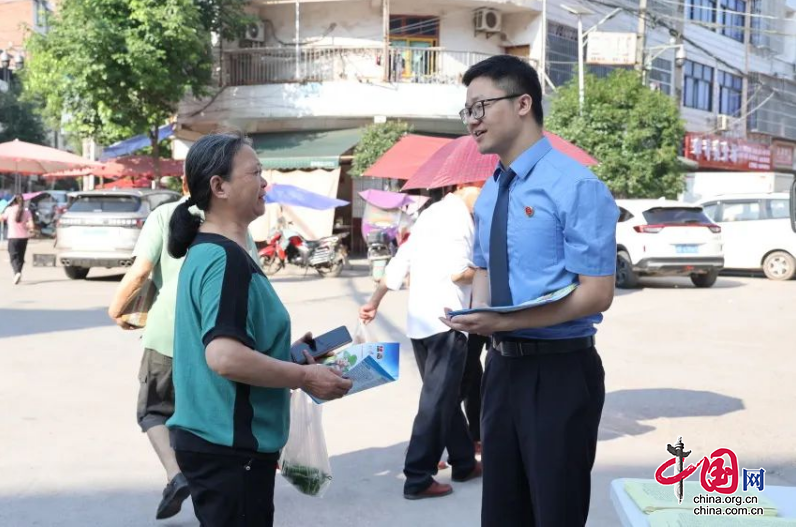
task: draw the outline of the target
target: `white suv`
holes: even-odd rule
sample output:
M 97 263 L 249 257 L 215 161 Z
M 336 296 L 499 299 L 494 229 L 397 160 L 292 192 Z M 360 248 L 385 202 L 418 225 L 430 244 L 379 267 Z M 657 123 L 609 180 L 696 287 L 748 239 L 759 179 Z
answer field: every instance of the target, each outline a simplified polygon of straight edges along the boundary
M 711 287 L 715 282 L 719 272 L 724 265 L 721 229 L 704 212 L 701 206 L 668 200 L 620 200 L 615 201 L 621 211 L 616 233 L 617 241 L 617 257 L 616 286 L 620 288 L 637 288 L 640 276 L 689 276 L 696 287 Z
M 725 250 L 725 269 L 762 270 L 770 280 L 790 280 L 796 273 L 796 233 L 791 229 L 790 214 L 790 199 L 788 193 L 764 193 L 762 194 L 736 194 L 719 196 L 701 201 L 706 214 L 722 227 Z
M 108 191 L 89 191 L 74 193 L 68 210 L 59 219 L 56 234 L 56 245 L 58 257 L 69 279 L 85 279 L 91 267 L 126 267 L 132 265 L 134 248 L 146 218 L 157 207 L 180 199 L 181 194 L 168 190 L 131 189 Z

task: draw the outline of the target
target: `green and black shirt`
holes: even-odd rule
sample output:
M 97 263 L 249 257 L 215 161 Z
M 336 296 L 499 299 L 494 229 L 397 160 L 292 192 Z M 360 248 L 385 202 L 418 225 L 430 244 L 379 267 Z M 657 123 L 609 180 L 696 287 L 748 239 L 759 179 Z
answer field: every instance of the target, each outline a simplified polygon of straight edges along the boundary
M 276 453 L 286 444 L 289 428 L 289 389 L 255 387 L 223 378 L 209 368 L 204 351 L 210 342 L 219 337 L 235 339 L 256 351 L 280 360 L 289 361 L 291 327 L 288 313 L 260 268 L 245 250 L 231 240 L 220 235 L 199 233 L 190 248 L 180 272 L 176 306 L 173 373 L 176 401 L 175 413 L 166 425 L 173 430 L 174 447 L 179 450 L 222 453 L 241 452 Z

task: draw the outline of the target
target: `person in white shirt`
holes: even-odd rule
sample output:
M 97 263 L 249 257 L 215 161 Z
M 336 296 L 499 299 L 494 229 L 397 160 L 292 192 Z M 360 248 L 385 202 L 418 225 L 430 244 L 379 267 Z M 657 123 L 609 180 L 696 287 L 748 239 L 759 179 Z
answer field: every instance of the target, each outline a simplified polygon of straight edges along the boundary
M 440 321 L 440 314 L 447 308 L 456 310 L 470 307 L 472 277 L 475 271 L 472 261 L 474 229 L 472 211 L 481 189 L 471 186 L 462 186 L 421 213 L 408 238 L 386 268 L 384 277 L 368 303 L 360 309 L 360 318 L 367 324 L 376 317 L 380 303 L 389 290 L 400 290 L 408 273 L 410 278 L 407 325 L 407 335 L 411 341 L 423 383 L 418 410 L 414 423 L 404 468 L 406 479 L 403 496 L 409 500 L 439 497 L 452 493 L 452 487 L 434 480 L 443 451 L 447 448 L 454 482 L 463 482 L 482 476 L 481 464 L 475 459 L 475 450 L 460 404 L 459 392 L 467 354 L 467 335 L 458 331 L 453 331 Z

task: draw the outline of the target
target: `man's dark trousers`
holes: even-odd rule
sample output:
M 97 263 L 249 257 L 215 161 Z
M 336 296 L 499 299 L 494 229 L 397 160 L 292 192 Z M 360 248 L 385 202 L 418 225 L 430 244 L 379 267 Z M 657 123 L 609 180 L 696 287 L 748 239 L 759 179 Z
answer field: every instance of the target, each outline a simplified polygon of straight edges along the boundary
M 404 472 L 407 478 L 404 489 L 406 494 L 417 494 L 428 488 L 431 484 L 444 449 L 447 448 L 454 478 L 465 478 L 475 469 L 475 454 L 473 442 L 469 435 L 464 415 L 461 408 L 459 394 L 467 353 L 467 337 L 460 332 L 449 331 L 418 340 L 412 339 L 415 356 L 423 382 L 418 411 L 414 423 L 406 458 Z
M 520 357 L 505 357 L 492 347 L 488 353 L 483 383 L 482 424 L 483 497 L 482 506 L 482 526 L 585 526 L 588 514 L 591 487 L 590 476 L 595 457 L 599 422 L 605 397 L 604 371 L 601 360 L 594 347 L 572 352 L 540 354 Z
M 471 333 L 468 337 L 468 344 L 467 357 L 461 387 L 460 394 L 471 438 L 475 442 L 481 442 L 480 418 L 481 414 L 481 388 L 483 373 L 481 358 L 484 347 L 489 344 L 490 338 Z

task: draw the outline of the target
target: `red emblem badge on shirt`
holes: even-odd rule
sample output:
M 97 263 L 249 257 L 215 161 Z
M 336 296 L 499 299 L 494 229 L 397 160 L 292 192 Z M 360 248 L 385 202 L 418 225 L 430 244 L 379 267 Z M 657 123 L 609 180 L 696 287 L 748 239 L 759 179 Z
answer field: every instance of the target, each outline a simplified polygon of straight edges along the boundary
M 534 208 L 530 206 L 526 206 L 525 208 L 525 212 L 526 216 L 531 217 L 533 216 L 535 212 Z

